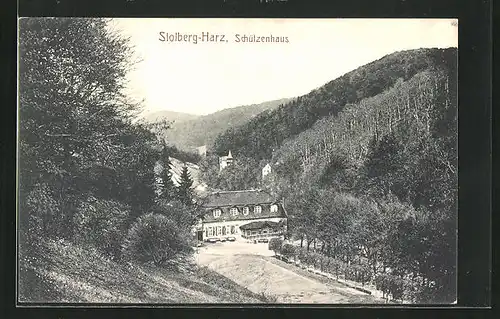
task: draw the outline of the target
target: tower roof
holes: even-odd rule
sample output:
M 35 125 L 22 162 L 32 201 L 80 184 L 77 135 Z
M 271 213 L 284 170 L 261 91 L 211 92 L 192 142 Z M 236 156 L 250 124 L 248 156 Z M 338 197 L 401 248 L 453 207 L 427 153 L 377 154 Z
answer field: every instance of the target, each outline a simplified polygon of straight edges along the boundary
M 230 149 L 227 156 L 227 158 L 232 158 L 232 155 Z

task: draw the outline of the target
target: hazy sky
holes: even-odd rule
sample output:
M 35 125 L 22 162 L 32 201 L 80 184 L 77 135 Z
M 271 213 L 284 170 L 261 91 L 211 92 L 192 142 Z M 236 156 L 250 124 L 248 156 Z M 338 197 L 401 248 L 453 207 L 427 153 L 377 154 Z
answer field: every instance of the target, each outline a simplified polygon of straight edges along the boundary
M 129 75 L 131 96 L 143 100 L 148 111 L 169 110 L 197 114 L 208 114 L 225 108 L 302 95 L 358 67 L 396 51 L 426 47 L 458 47 L 458 33 L 456 20 L 446 19 L 185 19 L 131 18 L 127 19 L 114 19 L 112 26 L 131 39 L 138 57 L 142 60 Z M 216 43 L 200 42 L 196 44 L 183 42 L 163 42 L 159 40 L 161 31 L 167 33 L 200 34 L 206 32 L 213 34 L 224 34 L 228 42 Z M 254 34 L 260 36 L 287 36 L 290 43 L 235 43 L 235 34 Z

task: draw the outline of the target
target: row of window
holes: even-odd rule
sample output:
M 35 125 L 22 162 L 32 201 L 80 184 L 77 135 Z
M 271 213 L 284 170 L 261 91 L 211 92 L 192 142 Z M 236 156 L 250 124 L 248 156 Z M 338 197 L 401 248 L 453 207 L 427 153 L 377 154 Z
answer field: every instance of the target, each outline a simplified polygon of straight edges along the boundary
M 237 216 L 239 213 L 239 209 L 236 207 L 232 207 L 230 210 L 230 215 L 233 216 Z M 222 213 L 221 209 L 215 209 L 214 211 L 213 209 L 213 214 L 214 218 L 216 218 L 220 217 Z M 262 207 L 258 205 L 256 207 L 255 205 L 253 210 L 255 214 L 260 214 L 262 211 Z M 249 207 L 243 207 L 242 212 L 244 216 L 248 215 L 250 210 Z M 271 212 L 276 212 L 278 211 L 278 207 L 276 204 L 272 204 L 270 208 Z
M 205 237 L 219 236 L 223 236 L 231 234 L 236 234 L 237 232 L 237 225 L 232 225 L 234 226 L 222 226 L 208 227 L 204 230 L 205 234 L 204 233 Z

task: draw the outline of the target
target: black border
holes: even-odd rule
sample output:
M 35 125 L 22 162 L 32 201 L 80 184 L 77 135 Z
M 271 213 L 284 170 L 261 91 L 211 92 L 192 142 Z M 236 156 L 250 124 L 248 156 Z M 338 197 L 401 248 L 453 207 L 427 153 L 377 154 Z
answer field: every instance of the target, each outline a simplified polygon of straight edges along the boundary
M 174 3 L 160 0 L 136 0 L 132 3 L 125 0 L 89 0 L 85 1 L 55 0 L 19 0 L 19 16 L 42 16 L 173 17 L 292 17 L 297 18 L 320 17 L 412 17 L 431 18 L 446 17 L 459 19 L 459 233 L 459 307 L 488 307 L 491 303 L 491 221 L 491 130 L 490 126 L 491 116 L 491 23 L 492 5 L 491 0 L 466 1 L 450 0 L 405 0 L 371 1 L 351 0 L 341 4 L 314 0 L 306 1 L 290 0 L 284 3 L 268 5 L 256 5 L 256 1 L 234 0 L 224 6 L 221 0 L 187 0 Z M 15 316 L 11 311 L 7 317 L 23 317 L 29 314 L 38 318 L 65 314 L 69 319 L 92 314 L 91 308 L 80 309 L 60 308 L 56 309 L 42 308 L 15 308 L 16 303 L 15 288 L 15 253 L 16 143 L 16 90 L 17 30 L 15 15 L 1 20 L 2 39 L 11 36 L 7 47 L 12 59 L 2 64 L 7 93 L 11 93 L 9 107 L 3 108 L 6 113 L 1 117 L 9 125 L 2 125 L 2 167 L 0 183 L 2 192 L 1 206 L 2 230 L 2 274 L 2 286 L 4 290 L 4 306 L 16 311 Z M 219 306 L 211 309 L 182 309 L 182 315 L 209 315 L 217 313 L 217 318 L 221 318 L 224 314 L 234 316 L 257 314 L 262 310 L 244 305 L 245 309 L 226 309 Z M 374 310 L 360 306 L 353 309 L 335 308 L 334 315 L 356 316 L 361 314 L 376 313 L 381 317 L 402 313 L 398 310 L 386 308 Z M 111 310 L 121 316 L 142 317 L 153 314 L 181 314 L 179 308 L 156 312 L 159 309 L 134 309 L 128 308 Z M 306 311 L 313 311 L 314 315 L 333 314 L 324 306 L 314 309 L 294 307 L 286 309 L 270 309 L 273 314 L 282 316 L 309 315 Z M 448 314 L 469 316 L 478 313 L 467 310 L 459 313 L 457 306 L 454 310 L 438 310 L 434 313 L 441 317 L 444 311 Z M 417 315 L 420 311 L 408 306 L 403 316 Z M 98 309 L 104 315 L 109 316 L 109 310 Z M 13 22 L 7 29 L 6 21 Z

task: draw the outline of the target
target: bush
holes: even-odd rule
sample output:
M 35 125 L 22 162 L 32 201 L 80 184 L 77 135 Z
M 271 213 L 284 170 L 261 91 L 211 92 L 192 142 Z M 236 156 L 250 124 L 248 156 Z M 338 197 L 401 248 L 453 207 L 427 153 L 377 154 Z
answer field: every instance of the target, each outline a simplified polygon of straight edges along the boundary
M 98 199 L 94 197 L 90 197 L 84 202 L 80 204 L 74 216 L 75 232 L 75 240 L 80 243 L 91 244 L 102 251 L 113 259 L 118 260 L 121 255 L 121 246 L 127 232 L 128 220 L 130 213 L 129 207 L 113 200 L 106 200 Z
M 281 254 L 283 255 L 287 258 L 292 258 L 294 257 L 296 253 L 296 247 L 289 243 L 285 243 L 284 245 L 283 243 L 281 250 Z
M 268 249 L 274 251 L 275 253 L 276 254 L 281 253 L 281 249 L 283 244 L 283 240 L 280 238 L 271 238 L 268 245 Z
M 27 195 L 25 205 L 19 204 L 24 208 L 20 212 L 21 231 L 26 235 L 26 240 L 37 240 L 37 237 L 43 236 L 50 238 L 57 238 L 60 232 L 60 213 L 61 211 L 59 203 L 55 200 L 51 188 L 46 184 L 37 184 Z
M 123 256 L 126 260 L 144 263 L 152 263 L 158 266 L 164 266 L 169 262 L 173 262 L 176 258 L 183 257 L 192 252 L 192 249 L 188 242 L 190 235 L 186 230 L 180 229 L 175 222 L 171 221 L 168 217 L 158 214 L 149 213 L 138 218 L 129 230 L 123 245 Z
M 302 247 L 299 247 L 297 250 L 297 256 L 300 262 L 303 263 L 308 263 L 306 262 L 307 258 L 307 253 L 308 253 L 306 249 Z

